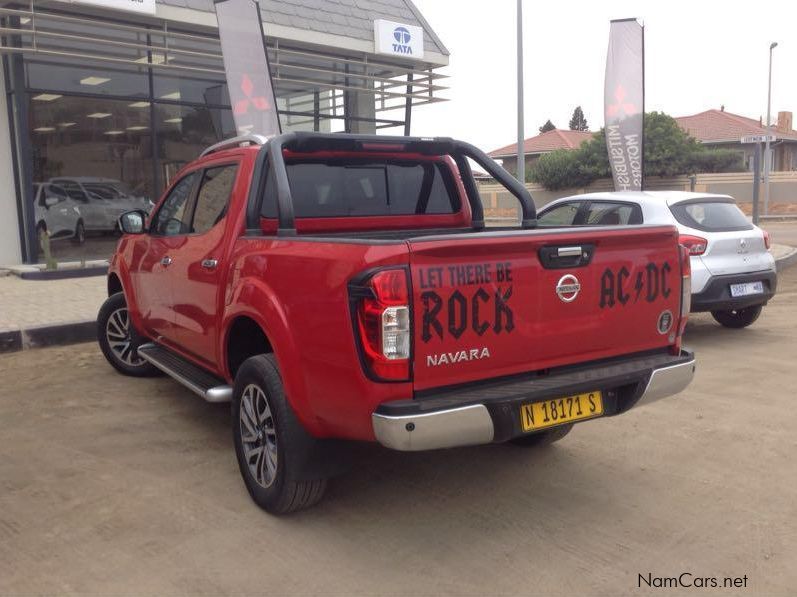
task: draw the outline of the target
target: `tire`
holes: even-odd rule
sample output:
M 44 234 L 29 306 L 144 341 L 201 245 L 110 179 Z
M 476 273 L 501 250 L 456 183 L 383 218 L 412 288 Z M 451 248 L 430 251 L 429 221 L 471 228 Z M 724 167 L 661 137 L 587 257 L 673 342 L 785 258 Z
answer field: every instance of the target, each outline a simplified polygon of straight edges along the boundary
M 510 443 L 517 446 L 527 447 L 538 446 L 545 446 L 550 445 L 562 439 L 569 434 L 573 427 L 573 424 L 559 426 L 549 430 L 521 436 L 511 439 Z
M 312 506 L 322 498 L 327 484 L 326 478 L 314 479 L 299 479 L 299 465 L 306 454 L 310 453 L 315 440 L 304 430 L 287 401 L 277 363 L 272 354 L 252 356 L 243 363 L 236 374 L 232 402 L 232 429 L 236 455 L 242 477 L 250 495 L 257 505 L 273 515 L 286 514 Z
M 736 310 L 718 311 L 711 311 L 713 318 L 719 323 L 725 327 L 736 329 L 740 329 L 749 326 L 757 320 L 761 313 L 763 305 L 756 305 Z
M 120 292 L 109 297 L 103 304 L 99 312 L 97 320 L 97 328 L 98 342 L 105 358 L 116 370 L 126 375 L 137 377 L 150 377 L 159 375 L 160 371 L 137 354 L 137 347 L 145 343 L 146 339 L 138 335 L 130 324 L 124 293 Z
M 79 220 L 76 225 L 74 235 L 72 239 L 74 243 L 80 245 L 84 244 L 86 239 L 85 234 L 85 227 L 83 221 Z

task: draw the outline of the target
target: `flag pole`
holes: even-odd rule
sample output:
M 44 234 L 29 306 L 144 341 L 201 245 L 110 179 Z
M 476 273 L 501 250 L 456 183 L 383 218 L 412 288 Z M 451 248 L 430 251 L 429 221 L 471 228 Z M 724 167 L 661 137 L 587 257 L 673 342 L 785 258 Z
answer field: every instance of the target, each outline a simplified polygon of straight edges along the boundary
M 522 0 L 517 0 L 517 179 L 523 184 L 525 184 L 525 165 L 524 142 L 524 117 L 523 70 L 523 53 L 522 32 L 523 28 L 522 19 Z

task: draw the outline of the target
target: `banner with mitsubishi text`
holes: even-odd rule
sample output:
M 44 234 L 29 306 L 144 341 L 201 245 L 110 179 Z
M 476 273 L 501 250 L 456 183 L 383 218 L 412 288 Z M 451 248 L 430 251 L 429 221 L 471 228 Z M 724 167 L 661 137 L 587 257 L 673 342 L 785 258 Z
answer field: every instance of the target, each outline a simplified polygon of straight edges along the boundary
M 215 0 L 215 5 L 224 65 L 234 120 L 238 135 L 259 134 L 268 137 L 277 135 L 281 131 L 269 66 L 259 7 L 255 0 Z
M 635 19 L 611 20 L 605 79 L 604 104 L 604 118 L 607 149 L 616 191 L 641 190 L 643 181 L 644 76 L 644 27 Z

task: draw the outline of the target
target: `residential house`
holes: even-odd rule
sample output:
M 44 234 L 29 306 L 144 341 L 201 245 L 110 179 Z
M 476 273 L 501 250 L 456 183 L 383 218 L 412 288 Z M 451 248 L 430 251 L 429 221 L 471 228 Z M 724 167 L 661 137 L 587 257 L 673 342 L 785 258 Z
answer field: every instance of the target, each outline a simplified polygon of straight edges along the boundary
M 589 140 L 594 133 L 587 131 L 579 131 L 554 129 L 524 140 L 525 167 L 527 174 L 541 155 L 560 149 L 566 149 L 570 150 L 578 148 L 583 142 Z M 503 167 L 513 175 L 517 175 L 517 142 L 489 152 L 490 157 L 502 162 Z

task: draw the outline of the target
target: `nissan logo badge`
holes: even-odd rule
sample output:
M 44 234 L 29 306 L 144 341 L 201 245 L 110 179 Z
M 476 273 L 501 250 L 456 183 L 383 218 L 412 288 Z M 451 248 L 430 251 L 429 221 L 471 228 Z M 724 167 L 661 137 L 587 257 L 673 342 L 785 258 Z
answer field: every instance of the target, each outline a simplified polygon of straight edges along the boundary
M 574 275 L 568 274 L 560 278 L 556 286 L 556 293 L 562 301 L 568 303 L 574 301 L 580 292 L 581 287 L 577 278 Z

